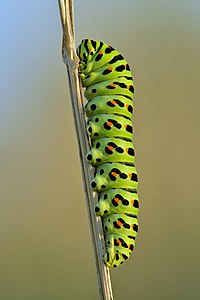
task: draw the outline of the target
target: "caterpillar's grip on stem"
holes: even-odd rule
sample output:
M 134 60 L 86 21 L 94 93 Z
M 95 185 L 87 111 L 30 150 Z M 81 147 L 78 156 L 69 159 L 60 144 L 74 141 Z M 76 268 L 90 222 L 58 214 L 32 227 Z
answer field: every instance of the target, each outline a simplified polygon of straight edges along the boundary
M 135 154 L 132 140 L 133 130 L 132 121 L 134 85 L 130 68 L 126 61 L 120 53 L 112 47 L 102 42 L 88 39 L 83 39 L 77 50 L 77 54 L 80 60 L 79 67 L 79 71 L 82 84 L 86 88 L 84 94 L 88 101 L 85 107 L 87 118 L 87 130 L 91 140 L 91 146 L 87 156 L 88 161 L 95 167 L 95 172 L 93 180 L 91 182 L 91 188 L 98 193 L 98 203 L 95 207 L 96 214 L 101 216 L 106 244 L 106 253 L 103 258 L 106 265 L 110 268 L 117 267 L 129 258 L 134 249 L 136 236 L 138 229 L 138 222 L 137 218 L 138 214 L 139 203 L 137 191 L 138 182 L 137 173 L 134 163 Z

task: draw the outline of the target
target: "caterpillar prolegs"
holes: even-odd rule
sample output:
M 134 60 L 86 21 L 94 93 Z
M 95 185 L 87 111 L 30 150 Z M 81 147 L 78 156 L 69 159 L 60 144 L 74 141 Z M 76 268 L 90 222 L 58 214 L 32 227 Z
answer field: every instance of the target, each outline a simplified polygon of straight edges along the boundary
M 112 47 L 102 42 L 87 39 L 83 39 L 77 50 L 77 54 L 80 60 L 79 65 L 79 72 L 83 87 L 86 87 L 84 94 L 88 101 L 85 107 L 87 119 L 87 128 L 91 141 L 91 149 L 87 155 L 87 159 L 95 168 L 95 174 L 91 184 L 92 189 L 98 193 L 98 203 L 95 207 L 95 211 L 97 215 L 101 216 L 102 220 L 106 246 L 106 253 L 103 258 L 106 265 L 111 268 L 118 266 L 128 259 L 134 248 L 136 235 L 138 230 L 138 213 L 139 203 L 137 191 L 138 182 L 136 169 L 134 165 L 134 147 L 132 141 L 133 128 L 132 123 L 134 86 L 132 77 L 129 66 L 121 54 Z

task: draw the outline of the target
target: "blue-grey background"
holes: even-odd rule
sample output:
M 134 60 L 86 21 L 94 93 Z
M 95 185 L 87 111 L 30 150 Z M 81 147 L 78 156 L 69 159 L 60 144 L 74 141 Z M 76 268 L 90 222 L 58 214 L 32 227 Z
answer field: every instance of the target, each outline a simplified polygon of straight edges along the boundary
M 0 154 L 0 300 L 84 300 L 98 299 L 97 284 L 81 176 L 77 144 L 73 122 L 65 68 L 61 60 L 61 28 L 57 1 L 0 1 Z M 140 228 L 135 252 L 128 262 L 112 272 L 112 277 L 115 299 L 160 300 L 198 300 L 200 293 L 200 265 L 199 214 L 200 206 L 199 177 L 200 163 L 199 121 L 200 103 L 199 98 L 200 76 L 200 1 L 158 0 L 90 1 L 75 0 L 76 44 L 86 37 L 104 41 L 112 45 L 125 56 L 130 65 L 134 75 L 136 88 L 134 125 L 135 131 L 136 163 L 140 180 L 139 191 L 141 203 L 140 214 Z

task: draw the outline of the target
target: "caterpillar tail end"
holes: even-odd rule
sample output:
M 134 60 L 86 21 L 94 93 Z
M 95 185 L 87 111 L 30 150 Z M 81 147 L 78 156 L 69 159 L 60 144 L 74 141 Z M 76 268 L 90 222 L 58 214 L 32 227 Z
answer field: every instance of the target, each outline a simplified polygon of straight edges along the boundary
M 103 258 L 103 260 L 107 267 L 111 268 L 110 269 L 114 268 L 115 257 L 114 250 L 112 252 L 111 249 L 109 249 L 108 252 L 106 252 Z
M 117 267 L 125 261 L 124 259 L 120 259 L 115 250 L 110 248 L 111 249 L 108 249 L 103 258 L 103 260 L 107 267 L 110 267 L 108 268 L 112 269 Z M 115 258 L 117 257 L 118 259 Z

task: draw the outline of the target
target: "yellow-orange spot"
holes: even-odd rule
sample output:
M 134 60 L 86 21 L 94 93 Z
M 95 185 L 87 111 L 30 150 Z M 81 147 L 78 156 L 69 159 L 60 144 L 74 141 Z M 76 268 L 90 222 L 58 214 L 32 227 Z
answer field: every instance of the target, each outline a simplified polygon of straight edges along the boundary
M 111 152 L 113 149 L 113 147 L 112 146 L 108 146 L 108 148 Z
M 117 103 L 115 102 L 117 101 L 113 100 L 110 102 L 115 105 Z
M 111 172 L 112 176 L 116 177 L 117 175 L 117 173 L 115 172 Z
M 132 175 L 132 173 L 128 173 L 128 177 L 131 177 Z
M 127 124 L 124 124 L 124 128 L 128 127 L 127 126 Z
M 123 225 L 120 221 L 117 221 L 117 225 L 120 227 Z
M 92 46 L 89 50 L 91 53 L 93 50 Z
M 126 152 L 128 153 L 128 148 L 126 148 L 125 151 Z
M 120 201 L 120 199 L 118 198 L 114 198 L 115 202 L 119 203 Z
M 128 106 L 130 105 L 126 104 L 126 108 L 128 108 Z
M 112 122 L 107 121 L 107 125 L 111 127 L 113 124 Z
M 109 67 L 108 70 L 113 70 L 113 67 Z
M 97 54 L 103 54 L 103 52 L 101 51 Z
M 116 240 L 116 242 L 119 246 L 121 243 L 121 242 L 118 238 L 118 240 Z
M 115 87 L 117 85 L 113 83 L 112 83 L 108 86 Z
M 134 200 L 132 200 L 130 202 L 132 206 L 134 204 Z

